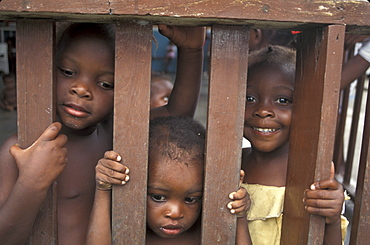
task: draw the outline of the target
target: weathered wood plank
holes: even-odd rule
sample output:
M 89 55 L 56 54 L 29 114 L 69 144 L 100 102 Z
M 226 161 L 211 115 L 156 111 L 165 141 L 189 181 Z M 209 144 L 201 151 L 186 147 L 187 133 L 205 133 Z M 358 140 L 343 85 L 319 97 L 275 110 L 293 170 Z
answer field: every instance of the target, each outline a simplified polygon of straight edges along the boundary
M 55 0 L 51 1 L 37 0 L 31 0 L 27 1 L 21 0 L 2 0 L 0 3 L 0 10 L 8 11 L 23 12 L 39 12 L 70 13 L 83 14 L 81 13 L 100 14 L 109 14 L 109 1 L 103 0 L 81 0 L 75 1 Z
M 339 96 L 345 27 L 335 25 L 304 32 L 297 53 L 297 65 L 290 144 L 290 152 L 288 165 L 282 233 L 282 244 L 322 244 L 325 221 L 323 217 L 308 214 L 305 210 L 302 200 L 304 191 L 315 181 L 327 179 L 330 175 L 330 165 L 332 158 Z
M 245 27 L 227 26 L 219 26 L 217 25 L 212 27 L 211 61 L 207 131 L 206 163 L 205 168 L 205 182 L 203 202 L 202 244 L 235 244 L 235 233 L 236 217 L 231 215 L 226 207 L 227 203 L 229 202 L 228 195 L 231 191 L 237 190 L 241 160 L 241 150 L 244 115 L 248 50 L 249 29 Z
M 357 182 L 355 204 L 354 211 L 353 220 L 350 239 L 350 244 L 352 245 L 365 243 L 370 240 L 370 235 L 369 228 L 370 226 L 368 217 L 370 217 L 370 175 L 370 112 L 370 96 L 368 92 L 367 99 L 367 103 L 364 128 L 361 151 L 359 170 Z
M 27 147 L 31 145 L 55 119 L 55 109 L 53 101 L 54 97 L 53 74 L 53 62 L 55 35 L 55 27 L 54 22 L 50 21 L 31 20 L 17 21 L 17 83 L 18 105 L 18 140 L 21 147 Z M 49 191 L 47 197 L 33 228 L 33 233 L 29 244 L 56 244 L 57 234 L 56 189 L 54 184 Z
M 123 163 L 129 167 L 131 180 L 124 186 L 114 186 L 113 193 L 112 221 L 113 239 L 113 244 L 145 244 L 147 183 L 148 141 L 149 106 L 151 69 L 151 52 L 152 24 L 141 25 L 131 22 L 118 22 L 116 30 L 116 50 L 115 73 L 114 136 L 114 150 L 122 156 Z
M 54 18 L 76 19 L 113 20 L 119 18 L 135 18 L 139 17 L 146 20 L 162 22 L 169 24 L 198 24 L 203 25 L 215 23 L 221 24 L 246 25 L 261 27 L 286 28 L 297 27 L 308 23 L 321 24 L 345 24 L 351 29 L 358 29 L 370 33 L 370 3 L 366 1 L 308 1 L 304 0 L 290 1 L 281 0 L 273 1 L 250 0 L 232 1 L 194 0 L 172 0 L 171 4 L 158 0 L 117 0 L 105 1 L 101 0 L 67 1 L 57 0 L 53 1 L 37 0 L 3 0 L 0 4 L 0 10 L 3 18 L 17 17 L 31 17 Z
M 225 18 L 238 19 L 245 19 L 283 21 L 289 21 L 298 22 L 351 24 L 350 22 L 355 20 L 357 25 L 369 25 L 370 21 L 365 19 L 370 16 L 370 4 L 365 1 L 350 2 L 336 1 L 307 1 L 303 0 L 293 1 L 269 1 L 253 0 L 231 1 L 197 0 L 173 0 L 170 5 L 162 1 L 144 0 L 127 1 L 113 0 L 111 2 L 112 14 L 152 15 L 165 16 L 190 17 L 205 18 L 216 18 L 221 19 Z

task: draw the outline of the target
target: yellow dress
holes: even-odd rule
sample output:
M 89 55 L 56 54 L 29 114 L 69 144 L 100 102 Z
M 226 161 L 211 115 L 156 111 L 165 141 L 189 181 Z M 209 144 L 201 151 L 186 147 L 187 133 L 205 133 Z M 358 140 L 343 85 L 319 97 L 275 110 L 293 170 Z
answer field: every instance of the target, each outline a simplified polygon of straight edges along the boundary
M 255 184 L 249 184 L 243 183 L 242 186 L 247 189 L 251 200 L 251 206 L 247 215 L 249 231 L 254 245 L 279 245 L 280 241 L 282 224 L 283 207 L 284 201 L 285 187 L 266 186 Z M 348 223 L 347 219 L 342 215 L 341 225 L 342 227 L 342 240 L 344 240 Z

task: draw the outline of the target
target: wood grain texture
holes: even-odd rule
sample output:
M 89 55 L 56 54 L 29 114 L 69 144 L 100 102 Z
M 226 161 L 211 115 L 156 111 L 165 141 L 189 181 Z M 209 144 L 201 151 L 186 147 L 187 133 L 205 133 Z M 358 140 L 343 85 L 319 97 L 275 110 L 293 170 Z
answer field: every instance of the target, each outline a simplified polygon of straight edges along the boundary
M 75 1 L 55 0 L 51 1 L 35 0 L 2 0 L 0 3 L 0 10 L 8 11 L 25 12 L 42 12 L 65 13 L 71 13 L 80 14 L 84 13 L 97 14 L 105 14 L 109 13 L 109 1 L 103 0 L 81 0 Z
M 33 20 L 17 21 L 17 76 L 18 120 L 18 139 L 20 146 L 24 148 L 31 145 L 55 119 L 55 107 L 53 101 L 54 97 L 53 74 L 53 62 L 55 35 L 55 25 L 53 21 Z M 33 228 L 33 233 L 30 240 L 30 244 L 56 244 L 57 234 L 56 189 L 54 184 L 49 191 L 47 197 Z
M 226 206 L 230 200 L 228 196 L 232 191 L 236 191 L 238 187 L 239 174 L 241 161 L 241 151 L 245 101 L 249 32 L 248 28 L 239 26 L 221 26 L 217 25 L 212 27 L 211 62 L 209 93 L 209 100 L 207 128 L 207 137 L 205 175 L 202 222 L 202 244 L 218 244 L 223 245 L 230 244 L 235 244 L 235 234 L 236 216 L 231 215 Z
M 370 240 L 370 234 L 369 230 L 370 224 L 369 220 L 370 214 L 370 150 L 370 97 L 368 92 L 367 99 L 367 103 L 363 136 L 362 143 L 358 176 L 356 190 L 356 194 L 354 210 L 352 227 L 350 237 L 350 244 L 352 245 L 365 243 Z
M 138 18 L 155 22 L 162 22 L 168 24 L 183 24 L 192 25 L 197 24 L 201 25 L 217 23 L 219 24 L 248 25 L 254 28 L 304 28 L 308 24 L 336 24 L 347 25 L 349 30 L 370 33 L 370 3 L 366 1 L 311 1 L 303 0 L 291 1 L 281 0 L 273 1 L 251 0 L 231 0 L 225 1 L 203 0 L 174 0 L 170 3 L 158 0 L 113 0 L 109 1 L 97 0 L 69 1 L 56 0 L 52 1 L 38 0 L 2 0 L 0 4 L 0 10 L 2 18 L 17 18 L 22 17 L 67 19 L 72 20 L 79 20 L 112 21 L 117 19 Z
M 315 29 L 303 33 L 302 41 L 297 52 L 297 66 L 292 118 L 290 142 L 290 150 L 287 175 L 283 222 L 282 233 L 282 244 L 319 244 L 323 242 L 324 218 L 319 216 L 309 215 L 305 210 L 302 200 L 304 191 L 314 182 L 329 178 L 332 158 L 340 88 L 340 80 L 342 63 L 345 27 L 334 25 L 323 28 Z
M 146 216 L 147 179 L 149 116 L 149 105 L 151 70 L 151 51 L 152 27 L 150 24 L 142 25 L 132 22 L 118 22 L 116 30 L 115 86 L 114 123 L 114 150 L 122 156 L 123 163 L 130 168 L 130 181 L 124 186 L 114 186 L 113 191 L 112 222 L 113 240 L 113 244 L 145 244 Z

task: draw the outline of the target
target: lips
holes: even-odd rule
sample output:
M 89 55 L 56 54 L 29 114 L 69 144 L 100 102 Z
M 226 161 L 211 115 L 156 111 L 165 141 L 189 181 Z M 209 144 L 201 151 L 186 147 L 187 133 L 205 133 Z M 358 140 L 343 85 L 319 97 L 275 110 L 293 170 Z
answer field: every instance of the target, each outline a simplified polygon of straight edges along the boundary
M 253 130 L 263 133 L 270 133 L 278 131 L 280 129 L 270 128 L 261 128 L 253 127 Z
M 160 228 L 161 231 L 167 235 L 171 236 L 175 236 L 179 234 L 183 231 L 183 227 L 182 226 L 174 225 L 166 225 L 168 226 L 164 226 Z
M 275 134 L 279 132 L 280 130 L 281 132 L 281 128 L 275 128 L 259 127 L 249 127 L 254 130 L 252 131 L 255 132 L 257 134 L 266 136 Z
M 86 110 L 85 108 L 75 104 L 71 103 L 67 104 L 62 104 L 62 106 L 66 113 L 74 117 L 85 117 L 91 114 L 91 113 Z

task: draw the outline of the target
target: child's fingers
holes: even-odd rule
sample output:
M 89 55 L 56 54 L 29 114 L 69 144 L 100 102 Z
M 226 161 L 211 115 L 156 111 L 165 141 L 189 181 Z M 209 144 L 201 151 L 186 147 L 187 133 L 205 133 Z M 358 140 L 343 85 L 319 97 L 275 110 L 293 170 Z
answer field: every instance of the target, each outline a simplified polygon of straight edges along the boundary
M 163 35 L 170 39 L 172 39 L 172 38 L 174 34 L 173 27 L 162 24 L 159 24 L 158 27 L 159 32 Z
M 331 208 L 320 208 L 308 206 L 305 206 L 306 211 L 311 214 L 316 215 L 318 215 L 326 217 L 330 219 L 334 219 L 340 216 L 340 211 L 338 214 L 338 210 Z
M 240 170 L 240 180 L 239 187 L 241 185 L 243 181 L 245 176 L 245 172 L 242 170 Z
M 121 156 L 117 153 L 114 151 L 106 151 L 104 155 L 104 158 L 119 162 L 122 160 Z
M 16 144 L 12 146 L 11 146 L 9 150 L 9 152 L 13 158 L 17 158 L 15 157 L 23 150 L 18 146 L 20 145 Z
M 332 179 L 321 180 L 323 181 L 313 183 L 310 187 L 310 190 L 314 191 L 317 190 L 323 190 L 328 189 L 332 190 L 343 189 L 341 184 L 339 184 L 336 180 L 331 178 Z
M 233 200 L 233 202 L 229 202 L 227 206 L 230 210 L 231 213 L 238 213 L 244 211 L 248 211 L 251 203 L 249 195 L 245 188 L 241 188 L 236 192 L 234 192 L 229 195 L 229 198 Z
M 42 134 L 37 141 L 41 140 L 44 141 L 49 141 L 54 140 L 57 136 L 62 127 L 61 123 L 57 122 L 53 123 L 42 133 Z
M 96 170 L 110 177 L 123 180 L 125 179 L 125 176 L 129 174 L 129 169 L 125 166 L 117 162 L 111 160 L 105 159 L 100 159 L 96 167 Z
M 341 197 L 343 196 L 331 194 L 333 193 L 322 192 L 322 193 L 319 197 L 315 195 L 314 196 L 310 198 L 306 196 L 303 200 L 304 204 L 307 206 L 322 208 L 336 208 L 341 209 L 341 206 L 343 202 L 343 199 L 345 199 Z
M 250 203 L 250 200 L 241 199 L 243 200 L 238 200 L 231 202 L 228 203 L 227 206 L 230 211 L 232 214 L 245 213 L 249 211 L 251 202 Z
M 128 180 L 129 182 L 129 177 L 127 174 L 117 171 L 114 169 L 106 167 L 107 165 L 103 163 L 109 161 L 105 159 L 101 159 L 103 160 L 100 160 L 96 167 L 96 178 L 97 188 L 101 190 L 108 190 L 112 188 L 112 184 L 120 185 L 124 185 Z M 118 163 L 115 164 L 118 165 Z
M 229 194 L 229 197 L 231 200 L 235 200 L 246 199 L 244 198 L 249 199 L 249 194 L 245 188 L 241 187 L 237 192 L 233 192 Z

